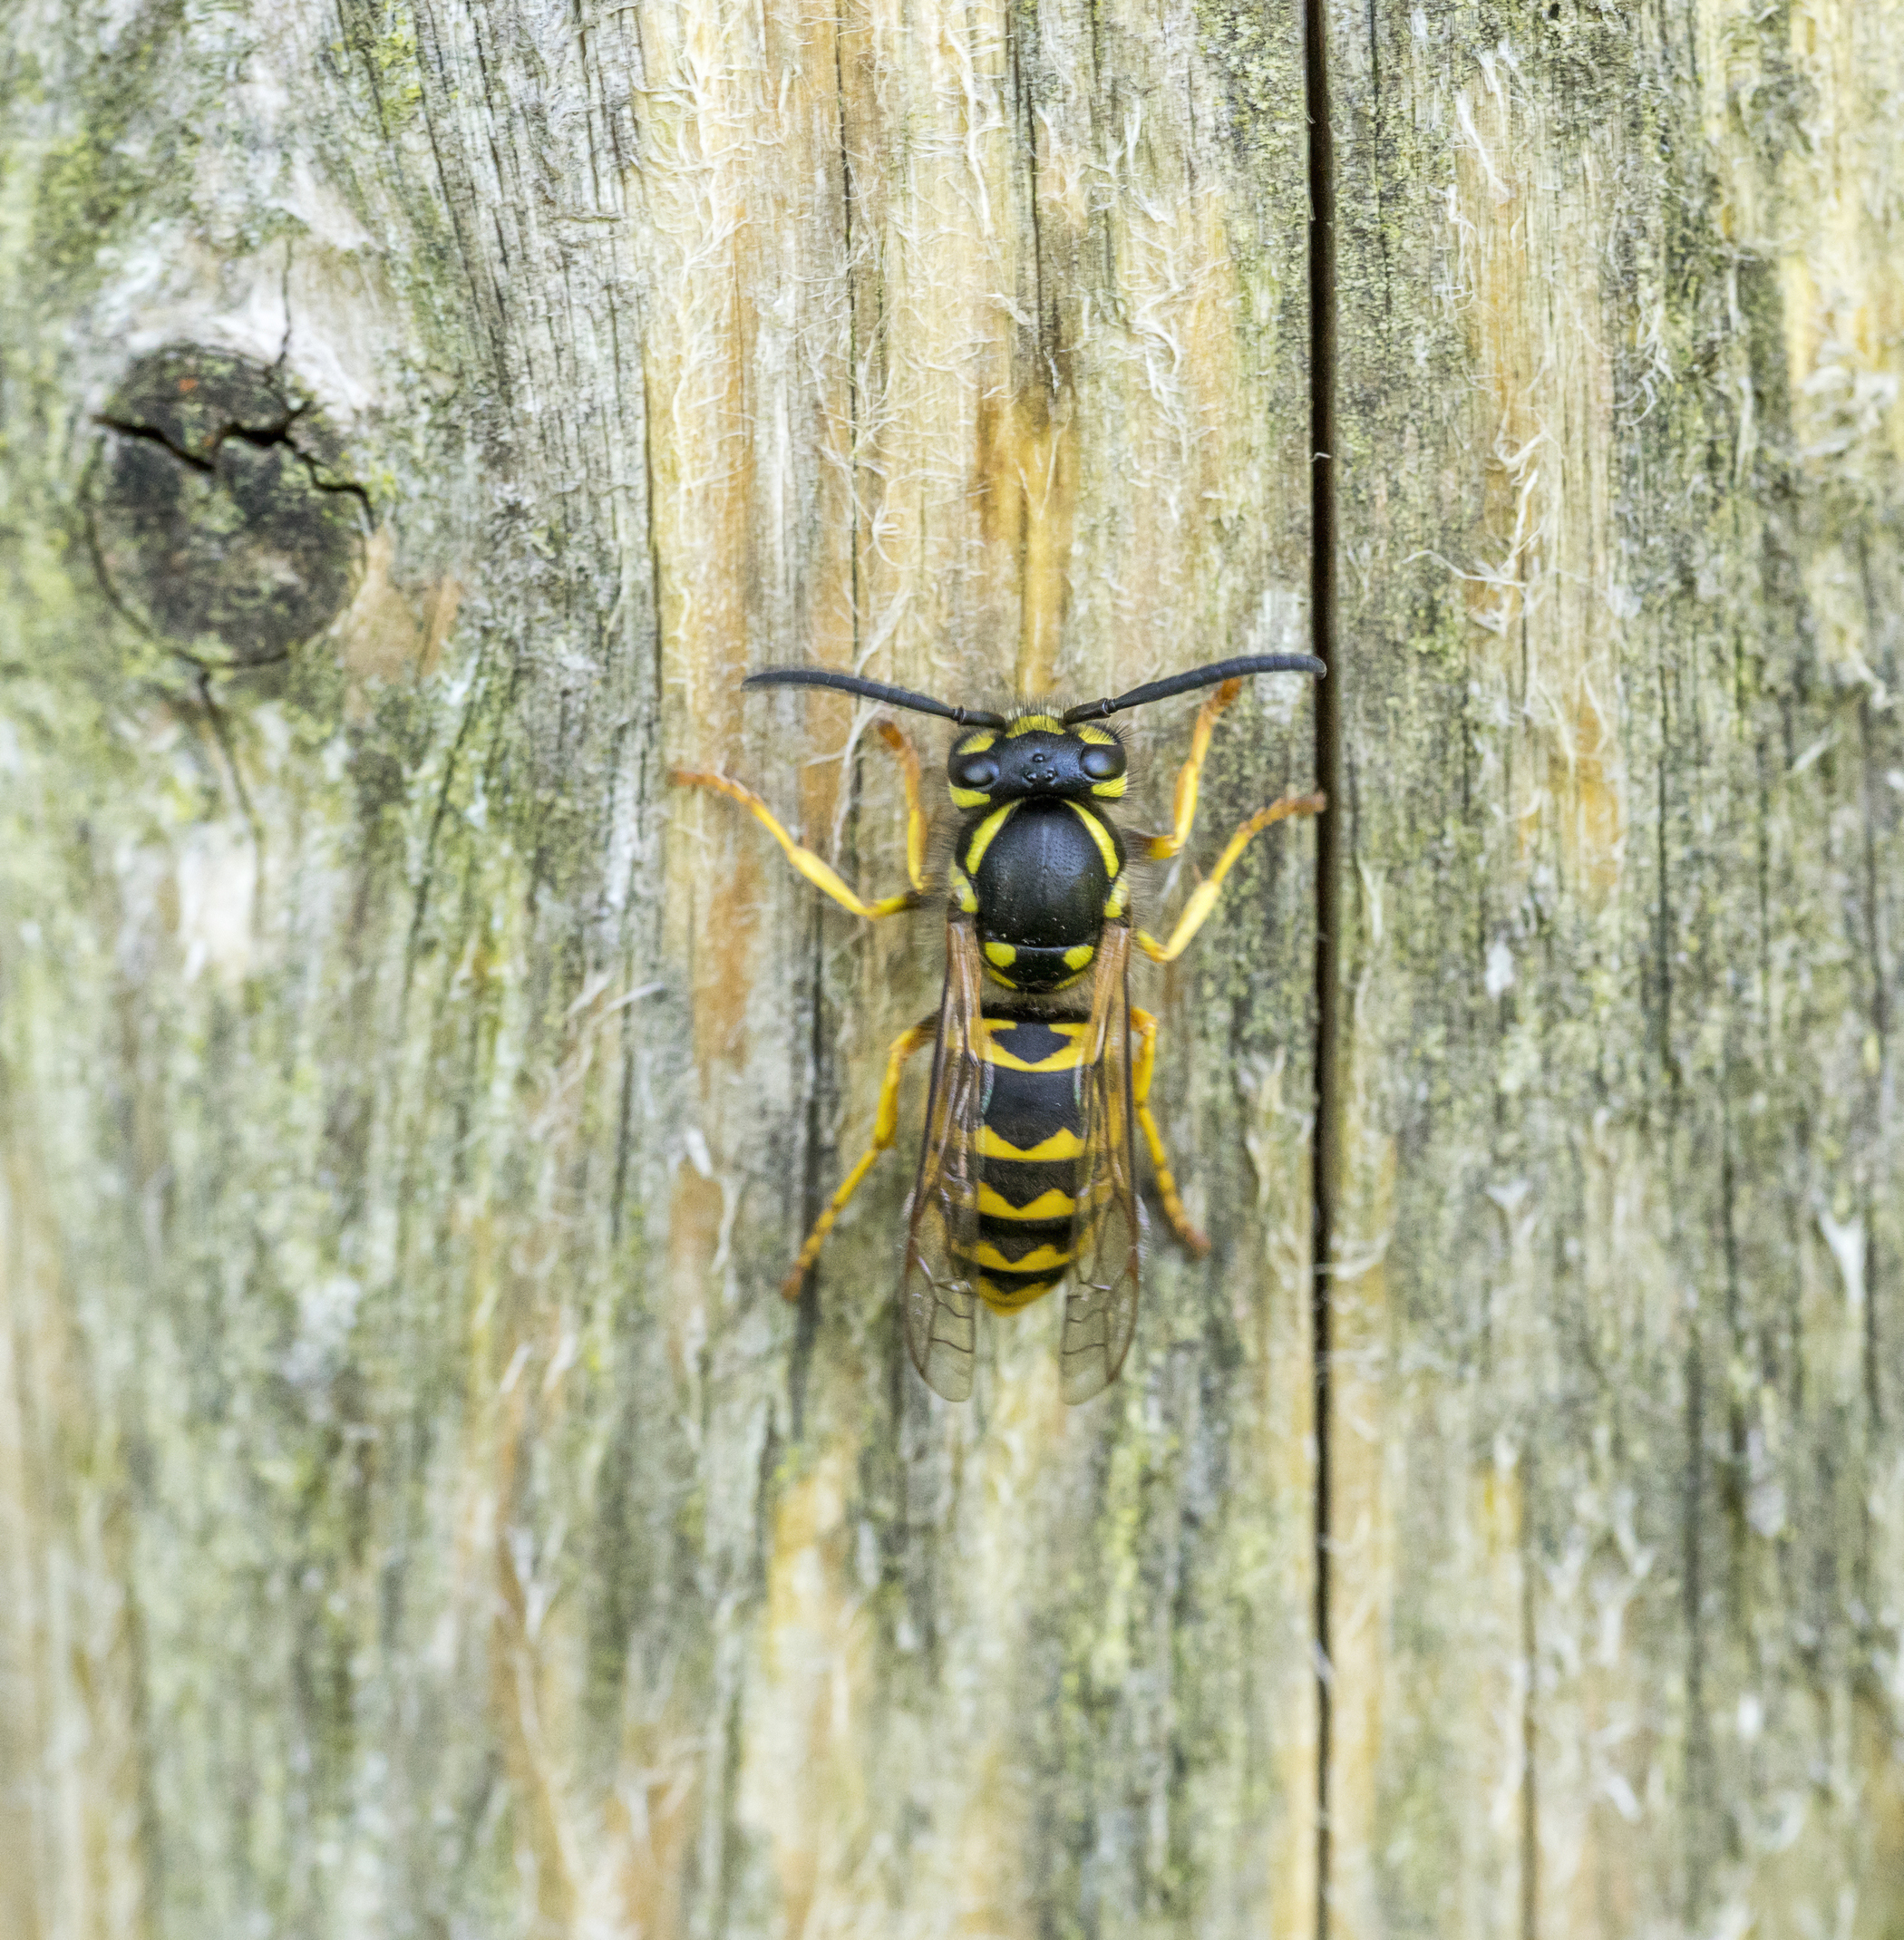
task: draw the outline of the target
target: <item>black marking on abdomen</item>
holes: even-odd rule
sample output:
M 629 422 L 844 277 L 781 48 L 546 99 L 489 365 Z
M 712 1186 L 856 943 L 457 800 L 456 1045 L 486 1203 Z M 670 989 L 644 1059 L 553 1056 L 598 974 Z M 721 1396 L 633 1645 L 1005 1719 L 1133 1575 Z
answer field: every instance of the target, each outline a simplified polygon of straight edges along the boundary
M 1027 1207 L 1054 1189 L 1068 1198 L 1074 1198 L 1082 1181 L 1083 1159 L 1033 1161 L 1008 1159 L 987 1154 L 980 1159 L 982 1182 L 1009 1206 L 1019 1208 Z
M 996 1135 L 1021 1151 L 1035 1148 L 1063 1130 L 1082 1135 L 1083 1124 L 1078 1071 L 1069 1070 L 1050 1072 L 1025 1072 L 994 1064 L 991 1068 L 983 1122 Z
M 1067 1252 L 1071 1229 L 1070 1218 L 1049 1222 L 1027 1222 L 999 1220 L 981 1215 L 978 1221 L 977 1244 L 994 1247 L 1007 1267 L 1017 1271 L 1027 1256 L 1046 1246 L 1061 1256 Z M 1049 1273 L 1054 1274 L 1060 1270 L 1054 1266 Z M 989 1266 L 986 1271 L 999 1270 Z
M 988 1042 L 1025 1064 L 1036 1064 L 1066 1052 L 1074 1042 L 1072 1033 L 1054 1029 L 1049 1022 L 1038 1017 L 989 1016 L 986 1019 Z

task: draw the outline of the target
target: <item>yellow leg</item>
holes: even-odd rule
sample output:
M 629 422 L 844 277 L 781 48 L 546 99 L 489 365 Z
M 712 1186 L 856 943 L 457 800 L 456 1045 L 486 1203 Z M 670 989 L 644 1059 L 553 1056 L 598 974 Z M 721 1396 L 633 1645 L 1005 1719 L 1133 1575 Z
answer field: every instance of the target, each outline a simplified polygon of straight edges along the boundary
M 928 887 L 925 868 L 928 820 L 920 803 L 920 764 L 916 752 L 906 734 L 895 724 L 883 719 L 875 723 L 879 733 L 902 763 L 907 807 L 907 862 L 908 878 L 915 892 L 923 893 Z
M 1179 773 L 1174 792 L 1172 829 L 1168 833 L 1140 838 L 1146 854 L 1153 859 L 1166 859 L 1176 855 L 1189 839 L 1196 813 L 1201 767 L 1206 757 L 1216 721 L 1240 692 L 1244 684 L 1240 678 L 1223 682 L 1208 695 L 1200 707 L 1193 730 L 1190 751 Z
M 916 907 L 920 898 L 918 888 L 869 903 L 859 897 L 821 858 L 795 840 L 763 799 L 741 784 L 719 774 L 677 769 L 670 771 L 669 780 L 677 785 L 706 788 L 724 795 L 746 808 L 777 840 L 798 872 L 852 913 L 872 920 Z M 908 861 L 913 844 L 908 829 Z
M 1159 1026 L 1156 1016 L 1134 1005 L 1129 1014 L 1141 1040 L 1132 1075 L 1132 1099 L 1139 1122 L 1146 1140 L 1166 1215 L 1178 1237 L 1191 1253 L 1200 1257 L 1209 1253 L 1209 1240 L 1190 1221 L 1180 1200 L 1155 1119 L 1147 1103 L 1153 1071 L 1155 1047 Z
M 1319 793 L 1305 796 L 1288 796 L 1258 811 L 1234 833 L 1210 876 L 1198 886 L 1185 905 L 1167 943 L 1161 944 L 1146 931 L 1138 930 L 1133 939 L 1141 952 L 1153 962 L 1169 963 L 1180 955 L 1214 908 L 1225 878 L 1253 836 L 1270 824 L 1291 816 L 1316 814 L 1326 808 L 1326 797 Z
M 838 1217 L 879 1157 L 893 1144 L 897 1132 L 899 1099 L 904 1064 L 918 1050 L 936 1038 L 937 1016 L 902 1033 L 891 1045 L 879 1095 L 871 1145 L 843 1181 L 809 1234 L 781 1290 L 789 1301 L 798 1299 L 803 1281 Z

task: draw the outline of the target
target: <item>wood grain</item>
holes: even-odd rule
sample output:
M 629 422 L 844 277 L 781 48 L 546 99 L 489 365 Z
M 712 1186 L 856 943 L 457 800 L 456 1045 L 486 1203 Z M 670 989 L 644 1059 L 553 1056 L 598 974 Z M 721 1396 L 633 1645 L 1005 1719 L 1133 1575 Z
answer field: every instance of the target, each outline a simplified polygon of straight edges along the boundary
M 1341 164 L 1346 902 L 1344 1145 L 1336 1230 L 1331 1934 L 1892 1934 L 1900 1916 L 1898 1662 L 1899 1522 L 1890 995 L 1895 985 L 1898 343 L 1895 325 L 1896 24 L 1891 9 L 1697 4 L 1619 9 L 1555 6 L 1332 9 Z
M 0 1147 L 5 1147 L 0 1813 L 7 1933 L 1309 1933 L 1316 1898 L 1307 1336 L 1313 836 L 1292 830 L 1253 853 L 1195 959 L 1139 994 L 1164 1014 L 1161 1116 L 1214 1257 L 1197 1266 L 1158 1246 L 1134 1362 L 1108 1402 L 1070 1414 L 1056 1402 L 1053 1314 L 995 1331 L 973 1408 L 932 1404 L 905 1370 L 892 1309 L 906 1164 L 889 1160 L 837 1235 L 805 1310 L 774 1295 L 801 1228 L 864 1140 L 887 1038 L 930 1007 L 938 947 L 931 915 L 868 935 L 815 902 L 745 819 L 665 786 L 672 762 L 747 779 L 864 887 L 896 885 L 903 854 L 895 769 L 838 697 L 740 698 L 750 666 L 811 658 L 967 697 L 1116 688 L 1222 654 L 1298 644 L 1307 577 L 1300 69 L 1295 23 L 1221 5 L 55 5 L 17 7 L 0 138 L 0 408 L 8 459 L 0 605 Z M 339 429 L 373 520 L 355 598 L 334 628 L 271 669 L 206 673 L 112 609 L 89 563 L 83 492 L 101 409 L 132 356 L 178 342 L 283 366 Z M 1310 770 L 1307 701 L 1267 683 L 1225 721 L 1192 859 Z M 1160 821 L 1193 700 L 1138 723 L 1141 807 Z
M 796 1309 L 774 1292 L 801 1233 L 867 1139 L 886 1046 L 936 995 L 937 913 L 868 929 L 819 902 L 733 805 L 666 787 L 675 763 L 753 783 L 862 890 L 901 879 L 900 781 L 865 711 L 831 694 L 740 694 L 750 668 L 811 660 L 969 700 L 1103 693 L 1226 654 L 1304 645 L 1311 559 L 1303 18 L 1220 0 L 717 5 L 714 0 L 238 0 L 217 9 L 21 0 L 0 73 L 0 1932 L 39 1939 L 180 1933 L 1689 1935 L 1892 1940 L 1904 1927 L 1904 1491 L 1893 1012 L 1899 917 L 1900 27 L 1897 0 L 1329 5 L 1338 258 L 1340 881 L 1321 885 L 1305 826 L 1253 849 L 1192 956 L 1135 994 L 1164 1017 L 1159 1109 L 1209 1262 L 1154 1245 L 1136 1353 L 1107 1402 L 1062 1408 L 1050 1313 L 990 1330 L 971 1407 L 939 1405 L 908 1372 L 892 1305 L 909 1154 L 876 1170 Z M 166 346 L 266 372 L 335 432 L 314 489 L 359 488 L 367 520 L 347 609 L 270 665 L 212 663 L 101 581 L 99 413 Z M 1313 776 L 1307 696 L 1262 682 L 1220 727 L 1190 856 L 1142 890 L 1165 913 L 1244 814 Z M 1332 1130 L 1329 1421 L 1310 1413 L 1316 910 L 1343 908 Z M 1160 824 L 1195 702 L 1133 717 L 1133 819 Z M 1327 1660 L 1313 1635 L 1316 1435 L 1327 1437 Z

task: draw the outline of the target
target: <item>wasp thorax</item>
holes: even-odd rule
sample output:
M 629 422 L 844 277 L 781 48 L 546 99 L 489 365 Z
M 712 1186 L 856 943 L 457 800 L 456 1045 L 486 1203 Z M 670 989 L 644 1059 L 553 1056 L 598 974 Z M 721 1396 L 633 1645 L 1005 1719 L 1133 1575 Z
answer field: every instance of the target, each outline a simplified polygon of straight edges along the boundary
M 951 799 L 957 807 L 974 809 L 1025 798 L 1112 798 L 1123 794 L 1127 762 L 1124 750 L 1114 732 L 1095 723 L 1067 731 L 1054 715 L 1031 714 L 1016 717 L 1004 730 L 984 729 L 962 736 L 951 750 L 947 768 Z

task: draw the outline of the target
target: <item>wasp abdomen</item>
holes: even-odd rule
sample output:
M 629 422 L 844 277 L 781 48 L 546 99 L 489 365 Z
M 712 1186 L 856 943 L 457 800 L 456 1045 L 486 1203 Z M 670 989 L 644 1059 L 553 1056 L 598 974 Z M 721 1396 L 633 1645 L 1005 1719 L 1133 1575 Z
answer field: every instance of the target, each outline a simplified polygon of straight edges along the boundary
M 988 1067 L 982 1126 L 977 1141 L 977 1224 L 974 1243 L 962 1256 L 972 1269 L 979 1295 L 996 1311 L 1014 1311 L 1039 1298 L 1063 1281 L 1070 1265 L 1072 1228 L 1083 1164 L 1081 1082 L 1085 1022 L 987 1014 L 981 1055 Z

